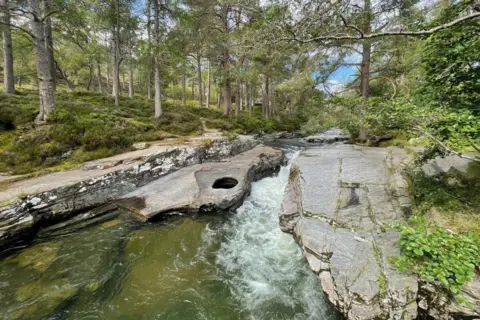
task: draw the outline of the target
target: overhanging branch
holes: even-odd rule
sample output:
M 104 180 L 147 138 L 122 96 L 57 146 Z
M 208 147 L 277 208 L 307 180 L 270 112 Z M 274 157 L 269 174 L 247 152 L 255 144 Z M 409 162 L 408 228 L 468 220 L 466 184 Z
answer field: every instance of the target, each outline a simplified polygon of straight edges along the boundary
M 466 21 L 472 20 L 476 18 L 480 17 L 480 12 L 475 12 L 447 23 L 430 29 L 417 31 L 400 31 L 382 32 L 367 34 L 360 33 L 359 36 L 339 35 L 332 35 L 320 36 L 308 39 L 301 39 L 296 37 L 292 38 L 282 39 L 285 40 L 291 40 L 296 41 L 302 43 L 307 43 L 320 41 L 349 40 L 355 40 L 372 39 L 384 37 L 395 36 L 427 36 L 439 31 L 449 28 Z M 345 26 L 352 28 L 354 27 L 350 25 Z M 357 27 L 353 28 L 358 31 Z

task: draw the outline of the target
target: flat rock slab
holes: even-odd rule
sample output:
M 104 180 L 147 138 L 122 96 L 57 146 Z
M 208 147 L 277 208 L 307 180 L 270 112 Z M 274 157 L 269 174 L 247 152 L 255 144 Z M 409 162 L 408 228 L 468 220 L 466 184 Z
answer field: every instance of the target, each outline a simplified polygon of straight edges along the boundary
M 398 272 L 388 261 L 388 257 L 398 255 L 399 251 L 395 244 L 399 236 L 397 232 L 387 229 L 390 223 L 403 219 L 405 210 L 410 206 L 406 182 L 401 175 L 403 164 L 409 160 L 408 154 L 401 149 L 393 148 L 372 148 L 347 145 L 338 143 L 321 147 L 308 148 L 300 154 L 293 164 L 280 215 L 282 230 L 292 232 L 302 247 L 313 271 L 318 274 L 319 280 L 330 301 L 349 319 L 415 319 L 417 315 L 417 306 L 416 301 L 418 286 L 416 277 Z
M 142 219 L 147 220 L 168 212 L 184 212 L 200 210 L 226 210 L 235 209 L 249 193 L 252 181 L 278 169 L 284 160 L 282 151 L 268 147 L 260 146 L 221 162 L 199 164 L 181 169 L 169 175 L 160 178 L 122 197 L 121 205 L 137 213 Z

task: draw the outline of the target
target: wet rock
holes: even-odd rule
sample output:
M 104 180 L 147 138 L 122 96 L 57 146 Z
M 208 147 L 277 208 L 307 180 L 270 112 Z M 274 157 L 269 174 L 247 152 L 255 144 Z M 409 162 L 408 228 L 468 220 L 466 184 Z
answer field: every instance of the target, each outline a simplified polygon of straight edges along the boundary
M 227 139 L 214 141 L 210 144 L 194 147 L 176 147 L 164 152 L 152 155 L 144 161 L 129 168 L 111 172 L 104 175 L 37 194 L 27 196 L 15 203 L 0 207 L 0 249 L 8 247 L 12 243 L 36 232 L 37 226 L 53 224 L 94 208 L 118 199 L 126 194 L 159 178 L 187 166 L 217 160 L 236 155 L 251 149 L 259 143 L 255 140 L 247 138 L 239 138 L 230 143 Z
M 50 265 L 56 257 L 61 245 L 61 240 L 54 241 L 45 243 L 41 243 L 25 249 L 19 254 L 12 259 L 12 261 L 18 263 L 19 266 L 24 267 L 30 267 L 35 269 L 43 273 Z
M 326 131 L 325 132 L 303 138 L 306 142 L 310 143 L 321 144 L 330 144 L 336 142 L 345 141 L 349 140 L 349 136 L 343 133 L 341 129 L 330 129 Z
M 40 280 L 30 283 L 29 283 L 18 289 L 15 295 L 15 299 L 19 302 L 22 302 L 21 308 L 13 313 L 13 319 L 42 319 L 48 317 L 53 312 L 65 304 L 78 293 L 78 289 L 66 279 L 58 279 L 50 282 Z
M 222 162 L 201 164 L 188 167 L 161 178 L 124 196 L 121 205 L 133 211 L 145 220 L 151 219 L 159 215 L 171 212 L 183 212 L 221 210 L 232 210 L 238 207 L 244 198 L 249 194 L 252 182 L 279 169 L 284 160 L 282 151 L 267 147 L 257 147 L 251 150 L 231 158 Z

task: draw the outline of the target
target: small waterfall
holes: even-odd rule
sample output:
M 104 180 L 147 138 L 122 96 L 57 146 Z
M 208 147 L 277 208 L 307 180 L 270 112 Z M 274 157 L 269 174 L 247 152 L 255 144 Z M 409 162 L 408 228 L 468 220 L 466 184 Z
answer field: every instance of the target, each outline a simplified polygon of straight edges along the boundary
M 279 229 L 278 213 L 288 179 L 290 165 L 281 168 L 277 176 L 264 179 L 253 184 L 251 194 L 233 216 L 221 228 L 225 238 L 217 253 L 216 262 L 218 270 L 218 275 L 228 286 L 232 294 L 240 304 L 240 308 L 247 318 L 252 319 L 333 319 L 335 313 L 328 304 L 320 287 L 319 281 L 307 266 L 300 248 L 289 234 L 284 233 Z M 290 161 L 297 156 L 299 152 L 290 152 L 288 156 Z

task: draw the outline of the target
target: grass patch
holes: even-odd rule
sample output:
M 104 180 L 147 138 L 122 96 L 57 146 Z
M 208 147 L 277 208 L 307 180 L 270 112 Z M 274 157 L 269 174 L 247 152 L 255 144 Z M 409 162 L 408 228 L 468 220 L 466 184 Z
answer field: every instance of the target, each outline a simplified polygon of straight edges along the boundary
M 80 91 L 76 92 L 57 91 L 55 99 L 56 107 L 47 124 L 39 127 L 32 125 L 38 110 L 38 96 L 36 91 L 26 90 L 16 95 L 8 95 L 0 94 L 0 172 L 10 172 L 14 174 L 22 174 L 41 171 L 45 169 L 60 170 L 71 167 L 83 162 L 113 155 L 130 150 L 134 142 L 145 141 L 155 141 L 170 137 L 196 136 L 203 133 L 203 118 L 207 127 L 236 133 L 251 134 L 298 128 L 298 124 L 291 120 L 285 121 L 264 119 L 259 112 L 243 114 L 237 118 L 224 116 L 217 110 L 196 107 L 196 102 L 189 103 L 184 108 L 179 101 L 168 100 L 163 103 L 163 115 L 158 119 L 153 119 L 154 109 L 154 101 L 138 96 L 131 98 L 121 98 L 119 106 L 115 106 L 112 97 L 97 93 Z

